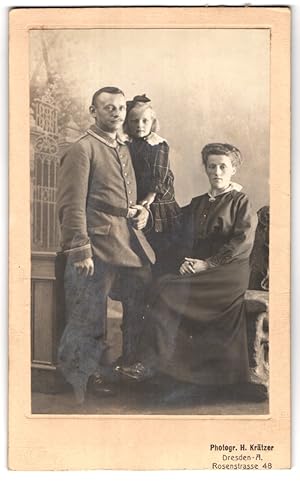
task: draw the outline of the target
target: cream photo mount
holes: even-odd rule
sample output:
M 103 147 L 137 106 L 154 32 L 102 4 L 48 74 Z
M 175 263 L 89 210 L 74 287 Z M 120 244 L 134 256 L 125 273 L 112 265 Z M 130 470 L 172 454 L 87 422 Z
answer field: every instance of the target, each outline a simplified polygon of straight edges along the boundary
M 41 8 L 11 9 L 10 14 L 9 90 L 10 202 L 9 300 L 9 466 L 12 470 L 57 470 L 112 469 L 148 470 L 159 469 L 214 469 L 216 464 L 237 463 L 225 458 L 231 453 L 224 447 L 235 446 L 238 456 L 245 445 L 248 454 L 261 455 L 257 459 L 261 469 L 289 468 L 291 455 L 290 440 L 290 158 L 290 34 L 291 11 L 286 7 L 158 7 L 118 8 Z M 30 152 L 29 135 L 30 123 L 29 100 L 29 34 L 31 30 L 48 29 L 268 29 L 270 33 L 270 200 L 270 367 L 270 406 L 268 415 L 253 416 L 125 415 L 31 415 L 30 342 L 31 282 L 30 184 Z M 84 450 L 82 446 L 83 432 L 85 441 Z

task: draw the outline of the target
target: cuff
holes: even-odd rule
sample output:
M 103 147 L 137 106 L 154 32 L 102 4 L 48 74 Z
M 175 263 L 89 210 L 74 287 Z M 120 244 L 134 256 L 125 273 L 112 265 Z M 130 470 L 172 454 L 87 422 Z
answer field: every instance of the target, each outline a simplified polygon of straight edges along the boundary
M 213 256 L 212 256 L 209 258 L 205 259 L 205 260 L 211 268 L 226 264 L 232 261 L 233 257 L 231 254 L 217 254 Z
M 213 256 L 211 257 L 203 260 L 207 263 L 209 269 L 217 267 L 219 264 L 216 258 L 216 257 Z
M 93 254 L 92 251 L 90 243 L 86 245 L 69 249 L 65 250 L 64 252 L 72 262 L 82 261 L 88 258 L 91 258 Z

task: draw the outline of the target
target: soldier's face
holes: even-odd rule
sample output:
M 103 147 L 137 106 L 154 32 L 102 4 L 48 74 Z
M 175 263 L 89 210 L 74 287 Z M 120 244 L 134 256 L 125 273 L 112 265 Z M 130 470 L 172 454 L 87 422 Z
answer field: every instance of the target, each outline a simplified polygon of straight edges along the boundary
M 91 115 L 95 118 L 96 124 L 103 130 L 109 132 L 115 132 L 119 130 L 123 124 L 125 119 L 126 113 L 126 104 L 124 96 L 121 94 L 111 94 L 106 92 L 102 92 L 96 99 L 95 103 L 96 104 L 90 107 L 90 111 Z

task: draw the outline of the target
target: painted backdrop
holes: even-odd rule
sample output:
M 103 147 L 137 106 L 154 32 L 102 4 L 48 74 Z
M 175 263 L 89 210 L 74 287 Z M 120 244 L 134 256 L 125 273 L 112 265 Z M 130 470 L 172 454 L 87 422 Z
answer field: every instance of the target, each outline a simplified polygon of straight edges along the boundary
M 171 148 L 171 163 L 175 175 L 177 199 L 181 205 L 188 203 L 192 197 L 207 190 L 207 182 L 200 160 L 200 152 L 204 144 L 216 141 L 233 143 L 241 149 L 244 159 L 244 165 L 236 177 L 252 200 L 255 210 L 268 202 L 269 122 L 269 31 L 262 29 L 93 29 L 89 30 L 49 30 L 31 32 L 31 102 L 40 97 L 46 87 L 53 93 L 58 109 L 58 134 L 67 128 L 76 137 L 92 121 L 87 112 L 93 92 L 102 86 L 113 85 L 121 87 L 129 98 L 137 94 L 146 93 L 152 100 L 161 125 L 160 134 L 168 140 Z

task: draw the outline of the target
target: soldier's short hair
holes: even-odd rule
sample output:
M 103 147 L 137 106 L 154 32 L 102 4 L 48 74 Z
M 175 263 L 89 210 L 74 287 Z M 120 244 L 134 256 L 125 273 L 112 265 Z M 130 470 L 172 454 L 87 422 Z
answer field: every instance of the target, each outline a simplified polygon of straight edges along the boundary
M 123 95 L 125 98 L 125 94 L 124 93 L 120 88 L 111 86 L 109 86 L 101 88 L 94 93 L 92 99 L 91 105 L 95 105 L 97 97 L 102 93 L 119 94 Z

